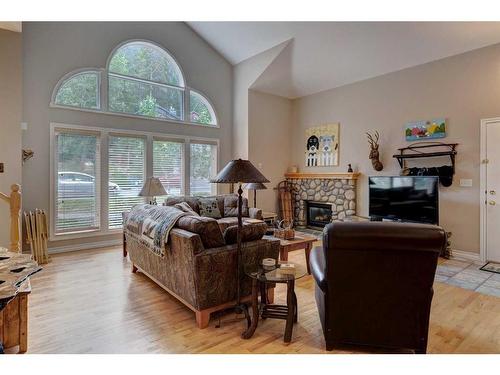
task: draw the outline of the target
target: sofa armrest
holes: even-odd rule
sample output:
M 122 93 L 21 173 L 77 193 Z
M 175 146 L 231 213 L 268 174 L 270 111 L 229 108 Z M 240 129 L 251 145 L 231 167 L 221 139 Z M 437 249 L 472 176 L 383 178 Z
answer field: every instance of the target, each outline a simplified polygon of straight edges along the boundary
M 195 287 L 195 277 L 194 273 L 196 254 L 202 253 L 204 249 L 199 235 L 188 231 L 177 228 L 173 228 L 170 233 L 168 247 L 165 252 L 164 256 L 159 256 L 142 244 L 135 235 L 126 231 L 127 243 L 127 247 L 132 264 L 140 269 L 150 276 L 158 283 L 173 293 L 191 306 L 197 308 L 198 304 L 197 295 Z
M 255 208 L 249 208 L 249 217 L 253 219 L 263 220 L 262 211 L 261 209 Z
M 193 256 L 204 251 L 205 249 L 199 235 L 195 233 L 185 230 L 178 228 L 173 228 L 170 232 L 170 236 L 169 245 L 172 247 L 178 247 L 182 251 L 190 251 Z
M 221 247 L 208 249 L 196 255 L 194 261 L 194 272 L 196 293 L 199 309 L 204 309 L 223 304 L 236 299 L 237 284 L 236 276 L 237 262 L 237 244 L 233 245 L 226 245 Z M 280 242 L 276 239 L 261 239 L 256 241 L 244 242 L 242 245 L 242 258 L 241 269 L 243 270 L 245 264 L 256 264 L 260 263 L 262 259 L 267 258 L 279 259 L 279 254 Z M 251 279 L 242 272 L 240 275 L 241 279 L 241 297 L 249 296 L 251 293 Z
M 327 283 L 325 273 L 326 264 L 322 247 L 315 247 L 311 252 L 309 259 L 309 264 L 311 273 L 317 284 L 322 291 L 326 293 Z

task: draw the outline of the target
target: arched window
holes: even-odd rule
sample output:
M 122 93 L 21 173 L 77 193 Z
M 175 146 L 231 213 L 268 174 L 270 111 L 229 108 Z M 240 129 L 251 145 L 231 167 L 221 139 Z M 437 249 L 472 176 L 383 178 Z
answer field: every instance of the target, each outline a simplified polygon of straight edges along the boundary
M 76 71 L 66 76 L 55 88 L 52 99 L 52 105 L 70 107 L 76 109 L 88 109 L 102 111 L 108 113 L 148 117 L 167 121 L 171 120 L 210 126 L 217 126 L 217 120 L 215 111 L 207 98 L 197 91 L 187 88 L 181 68 L 170 54 L 163 48 L 151 42 L 139 40 L 134 40 L 119 45 L 111 54 L 109 58 L 106 72 L 107 84 L 101 85 L 100 71 L 87 69 Z M 101 96 L 108 99 L 103 101 L 102 108 L 100 101 Z
M 110 111 L 159 118 L 178 120 L 184 120 L 184 80 L 180 68 L 172 57 L 163 49 L 151 43 L 140 41 L 132 41 L 117 48 L 109 60 L 108 73 L 109 98 L 108 103 Z
M 53 102 L 58 105 L 90 109 L 100 109 L 100 71 L 85 70 L 81 70 L 67 75 L 67 78 L 63 78 L 57 86 L 55 98 L 53 98 Z
M 217 121 L 215 113 L 212 106 L 209 102 L 208 99 L 199 93 L 193 90 L 190 90 L 190 122 L 208 125 L 216 125 Z

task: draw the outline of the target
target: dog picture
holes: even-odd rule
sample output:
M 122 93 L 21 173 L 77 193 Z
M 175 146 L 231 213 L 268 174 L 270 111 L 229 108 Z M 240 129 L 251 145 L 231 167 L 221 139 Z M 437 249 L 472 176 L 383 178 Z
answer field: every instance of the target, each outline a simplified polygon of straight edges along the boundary
M 326 166 L 334 166 L 338 165 L 339 131 L 339 124 L 332 124 L 321 126 L 313 127 L 306 130 L 306 157 L 305 164 L 307 167 Z
M 318 164 L 318 159 L 317 155 L 319 150 L 319 140 L 317 136 L 313 135 L 307 139 L 306 164 L 308 166 L 317 166 Z

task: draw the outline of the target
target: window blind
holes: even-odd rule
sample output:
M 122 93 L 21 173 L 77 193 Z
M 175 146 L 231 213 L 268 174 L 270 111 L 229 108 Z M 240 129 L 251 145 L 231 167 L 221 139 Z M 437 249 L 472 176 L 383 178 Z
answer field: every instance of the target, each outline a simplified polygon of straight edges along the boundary
M 108 178 L 109 184 L 108 188 L 109 194 L 108 217 L 110 229 L 122 228 L 122 212 L 130 210 L 133 205 L 145 202 L 143 197 L 138 197 L 138 195 L 144 183 L 145 177 L 145 139 L 125 136 L 110 136 L 108 142 Z
M 183 195 L 184 177 L 183 155 L 184 153 L 184 143 L 177 141 L 155 140 L 153 142 L 153 176 L 159 178 L 163 185 L 168 195 Z M 158 197 L 158 203 L 162 202 L 165 197 Z
M 56 131 L 56 141 L 55 214 L 55 233 L 62 233 L 75 232 L 98 229 L 100 225 L 100 217 L 99 213 L 100 203 L 100 153 L 99 148 L 100 140 L 98 135 L 82 133 L 71 131 Z
M 215 144 L 191 142 L 190 147 L 190 194 L 194 196 L 206 196 L 215 195 L 217 192 L 216 184 L 210 183 L 210 179 L 216 175 L 217 171 L 217 147 Z

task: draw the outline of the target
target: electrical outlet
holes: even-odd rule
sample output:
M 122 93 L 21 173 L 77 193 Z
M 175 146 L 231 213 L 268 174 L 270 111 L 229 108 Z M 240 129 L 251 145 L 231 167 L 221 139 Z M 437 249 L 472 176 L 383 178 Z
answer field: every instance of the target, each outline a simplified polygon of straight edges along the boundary
M 463 187 L 471 187 L 473 186 L 472 179 L 460 179 L 460 186 Z
M 0 173 L 4 173 L 4 163 L 0 163 Z

